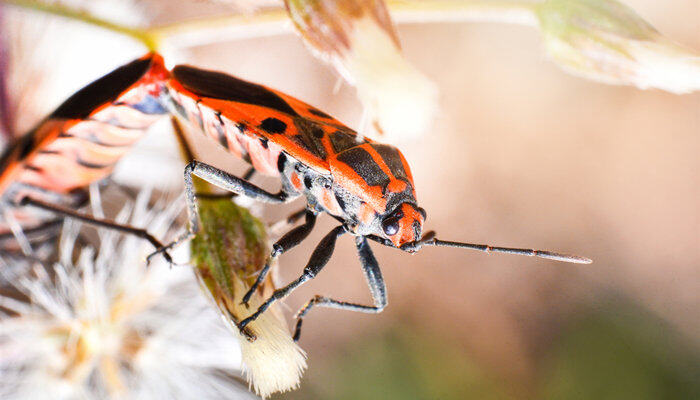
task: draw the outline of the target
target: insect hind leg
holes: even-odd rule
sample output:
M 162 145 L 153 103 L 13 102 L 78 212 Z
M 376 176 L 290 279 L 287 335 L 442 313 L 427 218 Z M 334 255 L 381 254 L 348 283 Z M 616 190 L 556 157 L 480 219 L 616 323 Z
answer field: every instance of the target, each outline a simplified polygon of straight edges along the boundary
M 365 237 L 359 236 L 355 240 L 363 271 L 367 281 L 373 301 L 374 305 L 371 306 L 337 300 L 322 296 L 316 295 L 303 306 L 296 315 L 297 321 L 293 338 L 294 341 L 298 341 L 301 333 L 303 318 L 314 306 L 326 307 L 350 311 L 375 314 L 382 312 L 388 303 L 386 289 L 378 263 Z
M 18 206 L 30 206 L 48 211 L 61 216 L 78 220 L 90 225 L 110 229 L 124 233 L 133 235 L 148 241 L 157 249 L 164 247 L 160 242 L 145 229 L 137 228 L 127 225 L 117 223 L 109 220 L 98 218 L 74 211 L 68 208 L 45 202 L 26 196 L 19 200 Z M 164 250 L 163 255 L 167 262 L 172 264 L 172 257 Z
M 188 230 L 168 244 L 159 248 L 153 253 L 147 257 L 147 261 L 157 254 L 166 251 L 195 236 L 200 231 L 198 206 L 197 205 L 192 176 L 196 176 L 220 188 L 239 195 L 244 195 L 259 201 L 278 204 L 287 202 L 293 198 L 283 190 L 275 194 L 269 192 L 243 179 L 200 161 L 194 160 L 185 167 L 184 174 L 185 198 L 187 207 L 188 219 Z
M 22 230 L 23 234 L 30 243 L 42 243 L 55 237 L 58 233 L 63 222 L 63 219 L 57 218 L 40 224 L 40 225 L 30 228 Z M 0 233 L 0 244 L 10 240 L 16 240 L 15 235 L 11 232 L 7 232 L 5 233 Z

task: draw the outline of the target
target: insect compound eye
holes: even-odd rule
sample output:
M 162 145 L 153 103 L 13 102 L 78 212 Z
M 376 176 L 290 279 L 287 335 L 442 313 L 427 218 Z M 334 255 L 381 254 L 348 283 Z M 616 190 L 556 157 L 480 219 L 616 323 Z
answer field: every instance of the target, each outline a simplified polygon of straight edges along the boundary
M 398 233 L 399 227 L 399 217 L 395 215 L 391 215 L 382 221 L 382 228 L 384 233 L 388 236 L 392 236 Z

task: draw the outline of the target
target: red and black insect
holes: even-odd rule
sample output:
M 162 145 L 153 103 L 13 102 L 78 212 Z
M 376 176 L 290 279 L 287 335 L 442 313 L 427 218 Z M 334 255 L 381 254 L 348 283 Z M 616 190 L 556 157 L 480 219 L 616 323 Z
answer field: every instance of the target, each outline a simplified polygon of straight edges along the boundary
M 228 191 L 269 203 L 285 203 L 303 195 L 307 204 L 305 212 L 295 214 L 306 221 L 290 231 L 274 244 L 270 257 L 253 286 L 242 300 L 246 303 L 269 271 L 270 261 L 302 242 L 313 229 L 318 214 L 325 211 L 341 223 L 323 238 L 314 251 L 301 276 L 272 295 L 252 315 L 238 323 L 241 331 L 272 304 L 317 275 L 328 262 L 334 250 L 337 238 L 346 233 L 354 235 L 358 253 L 374 302 L 372 306 L 356 304 L 319 296 L 314 297 L 299 312 L 294 338 L 298 340 L 303 317 L 315 305 L 369 313 L 379 313 L 387 304 L 386 290 L 377 261 L 367 240 L 412 253 L 427 245 L 457 247 L 483 251 L 533 256 L 574 263 L 590 263 L 586 258 L 538 250 L 499 247 L 438 240 L 432 231 L 422 235 L 426 212 L 419 206 L 409 165 L 398 148 L 358 137 L 355 132 L 324 112 L 283 93 L 221 73 L 181 65 L 168 72 L 159 55 L 149 54 L 112 72 L 73 95 L 36 128 L 15 143 L 0 160 L 0 200 L 4 221 L 0 226 L 6 236 L 24 237 L 18 231 L 32 232 L 57 224 L 46 215 L 28 211 L 26 206 L 66 216 L 140 236 L 150 241 L 158 249 L 151 256 L 162 252 L 168 259 L 167 250 L 198 233 L 199 223 L 192 174 Z M 257 172 L 280 177 L 282 188 L 278 193 L 270 193 L 249 182 L 250 174 L 242 179 L 197 160 L 189 163 L 185 170 L 185 191 L 189 217 L 189 230 L 167 246 L 163 246 L 146 231 L 83 215 L 72 210 L 85 202 L 87 186 L 108 176 L 115 164 L 155 121 L 169 113 L 178 115 L 233 154 L 251 163 Z
M 207 71 L 188 66 L 177 66 L 173 70 L 162 97 L 168 108 L 235 155 L 249 162 L 259 172 L 280 177 L 282 189 L 277 193 L 271 193 L 243 179 L 199 161 L 193 161 L 185 168 L 185 188 L 190 224 L 187 232 L 159 251 L 165 250 L 195 235 L 200 228 L 192 180 L 194 175 L 226 190 L 268 203 L 285 203 L 303 195 L 306 199 L 305 223 L 289 231 L 274 246 L 269 259 L 273 259 L 302 242 L 313 229 L 318 214 L 324 211 L 342 223 L 326 235 L 315 249 L 301 275 L 291 283 L 279 289 L 252 314 L 237 325 L 241 331 L 272 304 L 317 275 L 328 262 L 334 250 L 337 238 L 346 233 L 354 235 L 358 253 L 374 302 L 372 306 L 356 304 L 319 296 L 314 297 L 299 311 L 294 339 L 298 339 L 303 318 L 313 306 L 321 306 L 370 313 L 379 313 L 387 304 L 386 290 L 377 261 L 370 248 L 368 240 L 414 254 L 424 246 L 445 246 L 540 257 L 564 262 L 589 263 L 590 259 L 539 250 L 498 247 L 438 240 L 432 231 L 422 235 L 427 212 L 418 205 L 412 175 L 408 164 L 398 148 L 358 137 L 355 132 L 324 112 L 283 93 L 218 72 Z M 271 268 L 269 260 L 260 273 L 255 284 L 243 298 L 245 304 Z
M 29 238 L 36 237 L 44 238 L 61 220 L 56 216 L 69 216 L 93 224 L 119 230 L 145 238 L 156 247 L 163 246 L 146 231 L 91 217 L 74 211 L 87 202 L 88 185 L 108 177 L 116 163 L 147 130 L 151 125 L 167 113 L 160 103 L 161 93 L 169 73 L 159 55 L 149 54 L 115 70 L 82 89 L 69 98 L 35 128 L 12 144 L 0 159 L 0 208 L 2 212 L 0 224 L 0 239 L 15 237 L 26 254 L 31 251 Z

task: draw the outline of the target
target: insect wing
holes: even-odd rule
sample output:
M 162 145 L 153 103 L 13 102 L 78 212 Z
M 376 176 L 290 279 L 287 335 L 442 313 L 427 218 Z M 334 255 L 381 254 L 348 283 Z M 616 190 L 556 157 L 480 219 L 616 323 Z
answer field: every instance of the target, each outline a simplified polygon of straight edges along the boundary
M 173 78 L 168 86 L 179 114 L 201 128 L 210 137 L 226 147 L 235 154 L 241 152 L 240 146 L 230 137 L 231 133 L 246 135 L 263 141 L 263 147 L 267 149 L 271 143 L 299 161 L 321 173 L 329 174 L 328 157 L 357 144 L 355 132 L 327 114 L 295 98 L 264 86 L 242 80 L 219 72 L 207 71 L 188 66 L 178 66 L 173 69 Z

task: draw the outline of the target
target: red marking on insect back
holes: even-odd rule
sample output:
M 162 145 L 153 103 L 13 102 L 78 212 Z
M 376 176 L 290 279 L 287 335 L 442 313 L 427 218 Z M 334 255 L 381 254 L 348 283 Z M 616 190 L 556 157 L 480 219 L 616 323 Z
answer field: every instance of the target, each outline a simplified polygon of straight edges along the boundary
M 139 81 L 139 85 L 141 85 L 145 88 L 147 93 L 157 98 L 161 94 L 163 84 L 170 76 L 170 72 L 165 66 L 164 61 L 161 55 L 156 53 L 150 53 L 143 58 L 151 57 L 151 66 L 149 72 Z
M 358 215 L 360 222 L 364 224 L 368 224 L 372 222 L 372 221 L 375 217 L 376 213 L 374 208 L 368 204 L 367 203 L 363 203 L 360 208 L 360 211 Z
M 421 233 L 424 220 L 422 215 L 418 212 L 414 206 L 404 203 L 400 208 L 403 215 L 399 220 L 399 229 L 398 233 L 390 238 L 395 246 L 399 247 L 404 244 L 415 241 L 420 239 L 420 231 Z M 417 223 L 420 228 L 417 232 L 416 228 Z
M 394 179 L 390 181 L 389 185 L 387 185 L 387 190 L 391 192 L 398 193 L 402 192 L 403 191 L 407 188 L 407 183 L 403 181 L 396 179 Z
M 292 184 L 297 191 L 302 191 L 302 183 L 300 179 L 298 174 L 296 172 L 292 172 L 290 178 L 290 180 Z

